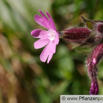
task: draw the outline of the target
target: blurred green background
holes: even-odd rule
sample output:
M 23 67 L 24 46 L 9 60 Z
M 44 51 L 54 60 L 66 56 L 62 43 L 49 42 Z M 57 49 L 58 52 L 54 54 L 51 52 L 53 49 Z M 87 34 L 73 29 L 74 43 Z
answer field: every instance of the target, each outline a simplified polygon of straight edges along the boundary
M 42 49 L 37 49 L 39 50 L 34 49 L 33 44 L 37 39 L 33 38 L 30 33 L 34 29 L 46 29 L 37 24 L 34 20 L 34 15 L 39 13 L 38 9 L 42 10 L 43 12 L 48 11 L 54 19 L 57 29 L 58 30 L 62 30 L 69 27 L 69 26 L 73 26 L 82 22 L 81 15 L 86 18 L 98 20 L 103 20 L 103 0 L 0 0 L 0 103 L 59 103 L 60 95 L 73 95 L 80 94 L 80 95 L 84 94 L 88 95 L 90 87 L 90 80 L 87 74 L 87 69 L 85 65 L 85 61 L 87 56 L 83 53 L 79 53 L 71 49 L 71 45 L 66 43 L 64 40 L 60 40 L 60 44 L 57 46 L 57 50 L 49 64 L 41 62 L 39 58 L 40 52 L 41 54 Z M 98 80 L 100 89 L 99 94 L 103 95 L 103 62 L 99 63 L 98 76 Z

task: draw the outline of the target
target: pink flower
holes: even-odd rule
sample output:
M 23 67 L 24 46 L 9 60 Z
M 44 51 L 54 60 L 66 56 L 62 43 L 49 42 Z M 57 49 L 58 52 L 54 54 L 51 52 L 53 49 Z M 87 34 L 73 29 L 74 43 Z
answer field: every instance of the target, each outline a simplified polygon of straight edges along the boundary
M 34 18 L 37 23 L 44 27 L 48 29 L 48 31 L 43 30 L 39 29 L 34 29 L 36 30 L 31 31 L 31 35 L 35 38 L 41 38 L 34 43 L 34 48 L 37 49 L 41 48 L 45 46 L 45 47 L 40 55 L 40 59 L 42 62 L 46 62 L 47 59 L 47 63 L 49 63 L 53 55 L 56 51 L 56 46 L 59 42 L 59 35 L 57 31 L 56 30 L 55 24 L 54 24 L 53 20 L 48 12 L 46 12 L 47 18 L 45 15 L 40 9 L 39 11 L 42 16 L 42 17 L 38 15 L 35 15 Z

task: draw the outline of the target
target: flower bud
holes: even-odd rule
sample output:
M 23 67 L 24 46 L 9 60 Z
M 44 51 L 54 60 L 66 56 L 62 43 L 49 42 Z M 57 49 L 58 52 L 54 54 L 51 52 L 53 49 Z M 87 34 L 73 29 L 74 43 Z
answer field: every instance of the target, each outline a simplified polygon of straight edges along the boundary
M 98 23 L 97 30 L 99 33 L 103 33 L 103 23 L 100 23 L 99 25 Z
M 78 42 L 78 41 L 82 40 L 81 41 L 87 38 L 87 36 L 88 38 L 91 32 L 88 28 L 82 27 L 78 28 L 72 28 L 65 30 L 64 31 L 64 39 Z
M 97 80 L 92 80 L 90 91 L 89 90 L 90 95 L 97 95 L 99 91 L 98 86 Z
M 97 76 L 97 63 L 99 62 L 103 55 L 103 44 L 98 44 L 95 49 L 94 49 L 92 53 L 87 59 L 88 75 L 89 74 L 91 81 L 91 83 L 90 94 L 94 95 L 98 94 L 99 88 L 98 89 Z
M 103 55 L 103 44 L 99 44 L 94 50 L 92 56 L 92 65 L 96 65 L 102 57 Z

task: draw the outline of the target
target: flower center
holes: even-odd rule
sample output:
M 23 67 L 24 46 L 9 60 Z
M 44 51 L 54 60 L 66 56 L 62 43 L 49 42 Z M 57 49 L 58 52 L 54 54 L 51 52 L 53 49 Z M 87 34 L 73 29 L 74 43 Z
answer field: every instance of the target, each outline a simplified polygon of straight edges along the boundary
M 55 39 L 57 34 L 55 30 L 51 29 L 49 29 L 48 32 L 49 32 L 48 35 L 50 37 L 48 37 L 50 41 L 56 40 Z

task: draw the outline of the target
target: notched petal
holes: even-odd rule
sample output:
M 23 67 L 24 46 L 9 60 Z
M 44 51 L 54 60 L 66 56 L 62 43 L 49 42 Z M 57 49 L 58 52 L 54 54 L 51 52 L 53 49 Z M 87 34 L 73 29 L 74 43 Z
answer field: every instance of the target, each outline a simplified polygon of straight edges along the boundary
M 49 54 L 47 62 L 48 64 L 52 58 L 53 54 L 52 52 L 51 54 Z
M 40 9 L 39 11 L 40 13 L 45 20 L 48 21 L 48 19 L 45 15 Z
M 37 23 L 46 28 L 49 29 L 49 26 L 46 20 L 40 16 L 39 15 L 35 15 L 34 18 Z
M 52 58 L 53 55 L 56 51 L 56 45 L 51 42 L 43 49 L 43 50 L 40 56 L 40 60 L 43 62 L 46 62 L 46 59 L 48 64 Z M 47 61 L 47 59 L 48 59 L 48 60 Z
M 46 13 L 49 19 L 50 18 L 51 18 L 50 14 L 46 11 Z

